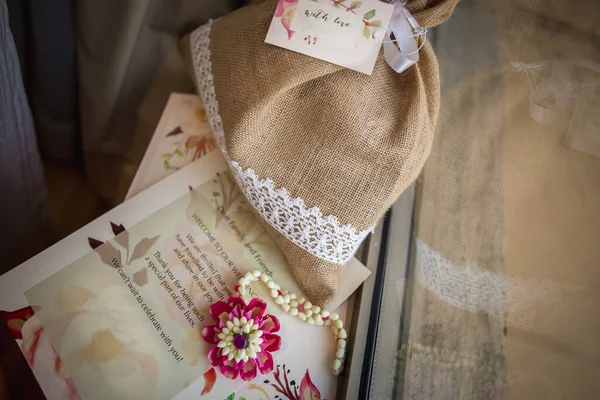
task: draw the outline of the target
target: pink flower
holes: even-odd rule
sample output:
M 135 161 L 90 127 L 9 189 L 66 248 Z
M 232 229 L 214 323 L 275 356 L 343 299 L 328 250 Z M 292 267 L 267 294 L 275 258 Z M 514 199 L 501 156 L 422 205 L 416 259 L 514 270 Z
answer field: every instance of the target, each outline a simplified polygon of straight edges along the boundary
M 281 22 L 287 32 L 288 36 L 288 40 L 290 40 L 295 32 L 290 27 L 292 18 L 293 18 L 298 1 L 299 0 L 279 0 L 274 16 L 275 17 L 281 18 Z
M 81 400 L 73 382 L 64 368 L 58 355 L 55 351 L 39 320 L 35 315 L 31 307 L 27 307 L 11 312 L 0 311 L 0 316 L 4 317 L 14 337 L 20 345 L 22 352 L 46 395 L 51 398 L 58 398 L 72 400 Z
M 280 349 L 281 343 L 281 338 L 273 333 L 280 331 L 280 325 L 278 319 L 271 315 L 265 315 L 266 303 L 254 297 L 247 305 L 240 297 L 231 296 L 226 303 L 221 301 L 214 304 L 210 308 L 211 316 L 216 324 L 204 327 L 202 333 L 203 339 L 207 342 L 215 345 L 209 350 L 208 358 L 212 366 L 219 368 L 222 374 L 228 378 L 234 379 L 239 376 L 246 381 L 254 380 L 259 370 L 261 374 L 270 373 L 274 367 L 273 359 L 271 353 Z
M 296 7 L 298 3 L 298 0 L 279 0 L 274 16 L 277 17 L 281 17 L 283 16 L 285 11 L 290 8 Z

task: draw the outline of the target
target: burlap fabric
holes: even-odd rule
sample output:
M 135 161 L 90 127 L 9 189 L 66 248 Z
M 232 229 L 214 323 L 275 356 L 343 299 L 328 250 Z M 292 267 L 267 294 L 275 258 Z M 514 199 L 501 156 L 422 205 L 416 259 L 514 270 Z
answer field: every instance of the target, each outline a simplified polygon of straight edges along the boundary
M 191 52 L 199 91 L 209 109 L 219 114 L 209 116 L 214 130 L 222 132 L 221 147 L 229 161 L 239 164 L 237 175 L 250 167 L 258 179 L 271 179 L 274 189 L 285 189 L 292 199 L 302 199 L 304 208 L 319 207 L 319 217 L 334 216 L 336 221 L 329 225 L 330 231 L 349 224 L 362 239 L 407 186 L 416 179 L 429 153 L 439 108 L 439 81 L 438 66 L 432 48 L 428 43 L 421 49 L 419 63 L 399 75 L 386 64 L 381 51 L 372 76 L 366 75 L 310 57 L 264 43 L 277 4 L 277 0 L 269 0 L 259 4 L 248 6 L 212 23 L 210 28 L 202 27 L 191 35 Z M 327 257 L 321 244 L 336 247 L 326 231 L 316 235 L 319 240 L 304 244 L 291 241 L 286 229 L 298 229 L 297 219 L 280 218 L 267 215 L 259 209 L 263 222 L 286 256 L 295 276 L 312 302 L 324 306 L 334 296 L 341 277 L 343 257 Z M 410 1 L 408 7 L 424 27 L 433 27 L 449 17 L 458 0 Z M 209 47 L 200 45 L 208 37 L 210 41 Z

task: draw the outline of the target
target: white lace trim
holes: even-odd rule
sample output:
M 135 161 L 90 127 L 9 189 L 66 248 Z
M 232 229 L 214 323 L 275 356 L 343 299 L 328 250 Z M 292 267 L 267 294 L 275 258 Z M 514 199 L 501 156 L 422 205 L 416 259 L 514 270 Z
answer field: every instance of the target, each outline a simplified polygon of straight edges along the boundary
M 512 319 L 523 313 L 529 308 L 539 308 L 543 304 L 560 299 L 564 303 L 569 299 L 574 297 L 576 293 L 580 293 L 580 288 L 565 283 L 561 284 L 548 280 L 537 280 L 518 277 L 509 277 L 502 273 L 496 273 L 477 267 L 456 265 L 431 248 L 429 245 L 417 238 L 416 243 L 416 279 L 419 284 L 431 292 L 438 298 L 458 308 L 475 312 L 483 312 L 491 315 L 506 316 L 510 311 Z
M 279 232 L 292 242 L 308 252 L 324 260 L 338 264 L 345 264 L 354 254 L 364 239 L 373 229 L 358 232 L 350 224 L 342 225 L 334 215 L 324 216 L 318 207 L 305 208 L 304 200 L 298 197 L 293 198 L 285 188 L 276 189 L 272 179 L 259 179 L 252 169 L 243 170 L 237 162 L 230 160 L 226 150 L 223 126 L 216 97 L 210 57 L 210 33 L 212 21 L 192 33 L 191 40 L 194 67 L 201 97 L 204 104 L 206 113 L 221 151 L 230 165 L 234 176 L 246 197 L 263 218 Z

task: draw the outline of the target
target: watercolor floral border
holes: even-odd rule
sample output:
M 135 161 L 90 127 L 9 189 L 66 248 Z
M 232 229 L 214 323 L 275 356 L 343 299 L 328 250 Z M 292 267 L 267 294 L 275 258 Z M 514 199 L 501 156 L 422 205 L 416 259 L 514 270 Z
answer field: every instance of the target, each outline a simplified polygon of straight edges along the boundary
M 357 15 L 362 14 L 362 21 L 364 25 L 362 32 L 363 36 L 367 39 L 374 38 L 374 34 L 378 29 L 382 27 L 382 20 L 374 19 L 376 16 L 376 10 L 372 9 L 365 12 L 359 11 L 363 6 L 363 1 L 335 0 L 310 0 L 317 3 L 329 4 L 336 8 L 340 8 Z M 292 38 L 295 33 L 291 28 L 291 23 L 295 13 L 299 0 L 279 0 L 275 11 L 274 18 L 278 18 L 288 34 L 288 41 Z M 309 36 L 307 44 L 316 44 L 316 37 L 311 41 Z

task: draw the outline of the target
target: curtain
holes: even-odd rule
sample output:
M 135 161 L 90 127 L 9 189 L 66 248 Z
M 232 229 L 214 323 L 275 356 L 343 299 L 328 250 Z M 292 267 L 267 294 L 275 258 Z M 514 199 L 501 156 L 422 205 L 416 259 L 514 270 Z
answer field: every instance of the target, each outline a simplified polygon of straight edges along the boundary
M 220 0 L 203 1 L 191 0 L 123 0 L 109 1 L 81 0 L 76 3 L 77 62 L 79 77 L 79 102 L 83 153 L 87 175 L 92 185 L 104 199 L 115 205 L 123 200 L 171 92 L 193 92 L 193 83 L 184 63 L 178 44 L 181 37 L 212 18 L 223 15 L 232 10 L 237 2 Z

